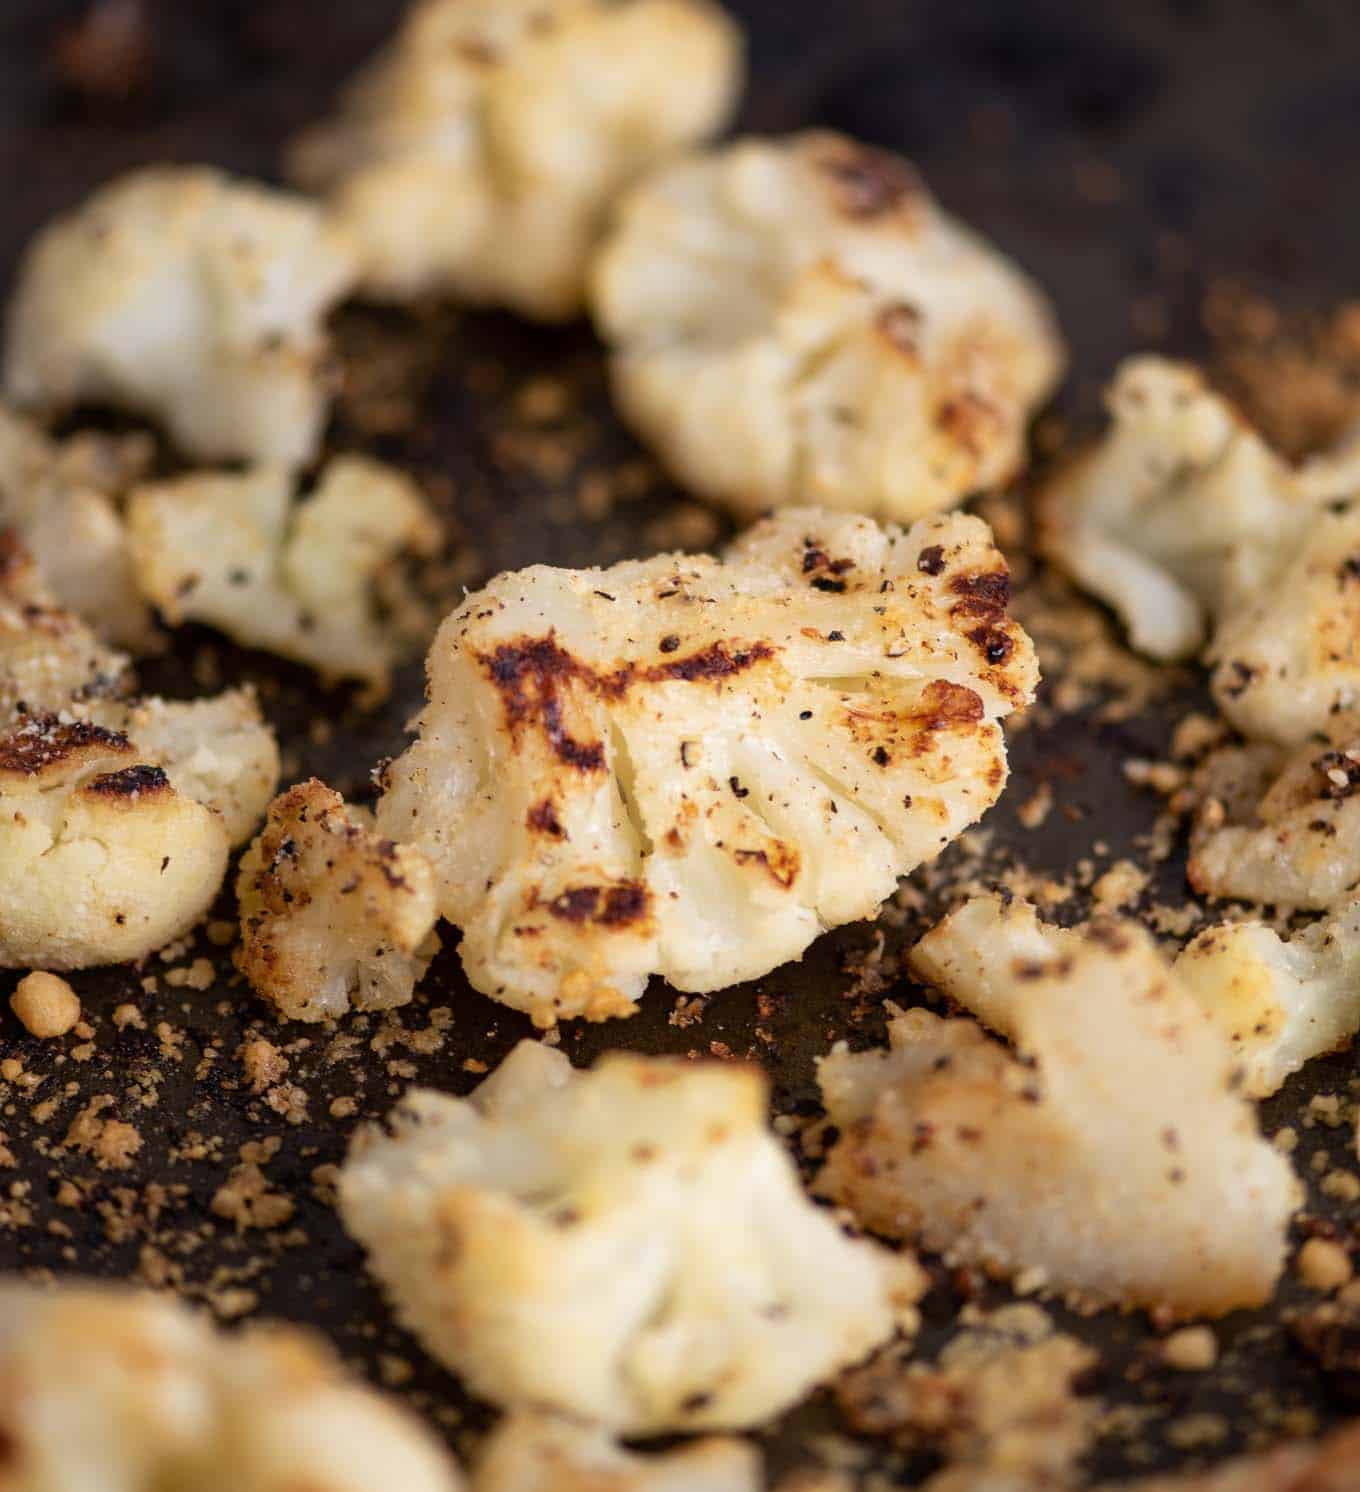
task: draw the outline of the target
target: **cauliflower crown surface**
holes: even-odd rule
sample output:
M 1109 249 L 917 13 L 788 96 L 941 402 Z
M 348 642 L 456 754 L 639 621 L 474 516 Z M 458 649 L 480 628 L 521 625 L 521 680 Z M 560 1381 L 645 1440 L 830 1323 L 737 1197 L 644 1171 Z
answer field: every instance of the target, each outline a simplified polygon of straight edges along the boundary
M 384 834 L 424 848 L 438 869 L 441 912 L 464 930 L 462 957 L 472 983 L 539 1020 L 628 1013 L 653 973 L 686 990 L 717 990 L 797 956 L 824 929 L 873 914 L 901 875 L 934 856 L 998 797 L 1007 775 L 1000 719 L 1030 699 L 1037 672 L 1029 639 L 1007 615 L 1008 574 L 983 522 L 962 516 L 925 520 L 907 531 L 804 508 L 758 525 L 720 560 L 672 555 L 583 572 L 536 568 L 499 577 L 445 620 L 429 657 L 429 703 L 419 721 L 420 739 L 387 770 L 377 819 Z
M 362 1243 L 405 1324 L 480 1395 L 510 1407 L 548 1406 L 629 1433 L 740 1427 L 760 1422 L 892 1333 L 894 1303 L 907 1304 L 921 1289 L 914 1264 L 845 1237 L 831 1217 L 806 1200 L 789 1157 L 766 1127 L 766 1084 L 756 1069 L 608 1054 L 588 1073 L 575 1073 L 561 1053 L 524 1041 L 470 1101 L 415 1092 L 394 1112 L 391 1135 L 370 1134 L 358 1144 L 340 1174 L 341 1216 Z

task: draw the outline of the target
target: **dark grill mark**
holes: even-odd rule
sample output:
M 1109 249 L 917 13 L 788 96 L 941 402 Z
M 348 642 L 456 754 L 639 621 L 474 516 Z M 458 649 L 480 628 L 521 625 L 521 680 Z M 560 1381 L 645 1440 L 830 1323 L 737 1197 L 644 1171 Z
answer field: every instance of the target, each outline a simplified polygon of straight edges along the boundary
M 918 570 L 930 576 L 938 576 L 945 568 L 942 545 L 933 545 L 925 548 L 920 552 L 917 561 Z
M 551 915 L 561 920 L 576 924 L 590 923 L 606 927 L 623 927 L 640 921 L 648 914 L 649 894 L 645 886 L 638 882 L 625 882 L 606 887 L 590 886 L 575 888 L 565 892 L 546 905 Z
M 148 764 L 138 764 L 115 772 L 98 775 L 84 788 L 84 792 L 114 799 L 135 799 L 141 796 L 165 793 L 171 791 L 169 780 L 162 768 Z
M 855 144 L 849 141 L 834 141 L 822 157 L 821 168 L 832 182 L 837 205 L 848 216 L 865 219 L 884 215 L 923 195 L 923 187 L 919 175 L 908 162 L 889 152 Z
M 1011 599 L 1011 584 L 1008 572 L 1003 569 L 956 576 L 949 583 L 949 590 L 958 597 L 954 610 L 968 615 L 996 618 L 1005 614 Z
M 545 834 L 554 838 L 564 838 L 564 831 L 556 815 L 555 806 L 551 799 L 545 799 L 531 807 L 527 816 L 527 824 L 530 830 Z
M 986 626 L 974 629 L 967 634 L 984 655 L 989 664 L 1000 665 L 1008 659 L 1014 650 L 1014 643 L 1011 637 L 1005 632 Z
M 91 747 L 96 747 L 119 754 L 132 752 L 131 744 L 126 736 L 83 721 L 59 724 L 54 716 L 33 716 L 21 727 L 0 738 L 0 771 L 35 775 L 48 767 Z

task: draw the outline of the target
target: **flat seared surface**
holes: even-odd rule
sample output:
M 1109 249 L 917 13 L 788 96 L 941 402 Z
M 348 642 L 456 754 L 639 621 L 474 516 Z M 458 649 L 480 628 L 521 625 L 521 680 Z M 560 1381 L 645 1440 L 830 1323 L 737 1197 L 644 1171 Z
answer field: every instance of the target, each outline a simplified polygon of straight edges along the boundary
M 1219 276 L 1243 277 L 1282 300 L 1322 304 L 1354 287 L 1360 216 L 1345 180 L 1356 164 L 1354 56 L 1359 25 L 1345 4 L 1146 3 L 1096 20 L 1080 0 L 1019 5 L 889 0 L 731 0 L 751 30 L 755 74 L 743 122 L 756 130 L 827 124 L 912 154 L 944 203 L 1016 255 L 1053 294 L 1074 356 L 1064 409 L 1084 417 L 1117 358 L 1137 345 L 1200 352 L 1203 296 Z M 23 1069 L 0 1089 L 0 1131 L 15 1165 L 0 1169 L 0 1265 L 172 1281 L 229 1316 L 253 1310 L 319 1325 L 353 1358 L 458 1430 L 484 1422 L 391 1322 L 325 1199 L 327 1174 L 360 1118 L 382 1114 L 411 1080 L 463 1093 L 529 1029 L 527 1021 L 467 988 L 449 937 L 416 1002 L 393 1019 L 352 1018 L 334 1032 L 277 1024 L 231 972 L 229 954 L 205 933 L 171 962 L 73 977 L 94 1035 L 37 1043 L 5 1014 L 0 1051 Z M 1124 779 L 1126 758 L 1163 756 L 1175 720 L 1203 702 L 1192 681 L 1126 676 L 1113 714 L 1062 677 L 1109 674 L 1101 644 L 1054 648 L 1053 631 L 1092 626 L 1012 548 L 1023 618 L 1038 634 L 1048 677 L 1042 706 L 1012 740 L 1013 786 L 976 837 L 915 883 L 922 895 L 875 927 L 853 926 L 759 983 L 686 1005 L 658 986 L 632 1021 L 564 1028 L 563 1048 L 579 1063 L 610 1047 L 757 1057 L 773 1072 L 779 1109 L 812 1111 L 814 1057 L 843 1035 L 861 1044 L 882 1034 L 882 1001 L 919 998 L 893 960 L 968 880 L 1061 881 L 1074 890 L 1053 912 L 1068 921 L 1090 905 L 1085 886 L 1125 856 L 1153 871 L 1143 905 L 1184 902 L 1183 851 L 1151 865 L 1145 844 L 1161 805 Z M 586 330 L 543 331 L 501 316 L 350 311 L 338 325 L 345 384 L 329 449 L 363 449 L 411 469 L 451 523 L 449 592 L 527 562 L 593 563 L 721 539 L 723 524 L 665 485 L 609 413 L 599 351 Z M 202 160 L 269 178 L 287 134 L 322 111 L 337 84 L 391 27 L 398 0 L 150 0 L 143 61 L 112 66 L 57 40 L 81 6 L 61 0 L 7 0 L 0 28 L 0 276 L 38 225 L 117 171 L 154 160 Z M 1131 1434 L 1106 1436 L 1095 1461 L 1104 1475 L 1178 1463 L 1337 1417 L 1342 1406 L 1311 1362 L 1292 1346 L 1280 1312 L 1309 1298 L 1288 1279 L 1274 1311 L 1223 1322 L 1216 1370 L 1177 1374 L 1158 1365 L 1143 1318 L 1060 1321 L 1103 1354 L 1098 1387 L 1112 1401 L 1149 1410 Z M 402 721 L 420 701 L 420 666 L 405 669 L 387 706 L 363 715 L 347 693 L 322 694 L 302 672 L 186 629 L 168 656 L 142 669 L 147 687 L 178 695 L 252 679 L 285 744 L 285 781 L 315 772 L 348 795 L 363 793 L 371 765 L 400 746 Z M 1310 1094 L 1349 1094 L 1353 1057 L 1320 1060 L 1264 1107 L 1266 1130 L 1294 1126 L 1312 1216 L 1343 1235 L 1360 1225 L 1360 1202 L 1323 1193 L 1310 1157 L 1322 1147 L 1353 1171 L 1352 1125 L 1303 1124 Z M 776 1469 L 806 1458 L 810 1435 L 846 1432 L 835 1408 L 817 1401 L 770 1434 Z M 937 1272 L 923 1347 L 941 1341 L 965 1290 L 999 1302 L 1005 1292 Z M 862 1442 L 868 1464 L 899 1469 L 880 1443 Z M 883 932 L 883 961 L 863 972 Z

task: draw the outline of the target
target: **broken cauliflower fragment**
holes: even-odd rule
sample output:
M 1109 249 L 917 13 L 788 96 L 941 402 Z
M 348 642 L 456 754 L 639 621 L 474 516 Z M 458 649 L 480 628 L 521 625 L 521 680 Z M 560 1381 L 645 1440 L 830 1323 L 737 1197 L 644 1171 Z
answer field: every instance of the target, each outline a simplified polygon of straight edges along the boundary
M 404 1492 L 459 1492 L 463 1480 L 447 1452 L 413 1415 L 347 1376 L 320 1340 L 290 1327 L 257 1328 L 225 1337 L 170 1298 L 90 1285 L 68 1285 L 51 1291 L 10 1283 L 0 1289 L 0 1432 L 8 1454 L 2 1482 L 7 1491 L 151 1492 L 172 1487 L 178 1492 L 277 1492 L 286 1487 L 318 1492 L 367 1492 L 386 1483 Z
M 1147 354 L 1122 363 L 1107 394 L 1111 428 L 1094 447 L 1067 464 L 1048 485 L 1040 501 L 1039 547 L 1078 583 L 1112 607 L 1126 624 L 1135 647 L 1160 659 L 1192 656 L 1203 640 L 1209 623 L 1238 599 L 1258 589 L 1277 564 L 1281 550 L 1297 543 L 1327 503 L 1360 491 L 1360 440 L 1294 468 L 1279 456 L 1195 368 Z
M 1218 1027 L 1227 1034 L 1243 1070 L 1245 1091 L 1253 1098 L 1267 1097 L 1310 1059 L 1345 1044 L 1360 1028 L 1360 904 L 1353 904 L 1343 912 L 1310 925 L 1283 941 L 1270 927 L 1254 921 L 1207 928 L 1193 940 L 1175 961 L 1176 975 Z
M 1007 777 L 1001 719 L 1031 699 L 1037 672 L 1030 640 L 1006 614 L 1009 586 L 1004 563 L 981 520 L 959 515 L 886 530 L 865 519 L 797 508 L 755 527 L 721 559 L 672 555 L 579 572 L 538 567 L 496 578 L 446 619 L 429 654 L 429 697 L 416 742 L 387 771 L 377 819 L 384 834 L 422 847 L 437 866 L 441 913 L 464 930 L 461 957 L 473 985 L 549 1026 L 558 1018 L 629 1015 L 653 973 L 690 992 L 720 989 L 797 957 L 825 929 L 872 915 L 904 874 L 936 855 L 995 801 Z
M 1056 384 L 1064 357 L 1049 306 L 1035 285 L 990 245 L 941 210 L 906 161 L 838 135 L 814 131 L 782 140 L 748 139 L 657 171 L 625 199 L 593 271 L 592 300 L 599 331 L 611 347 L 614 394 L 623 414 L 684 485 L 746 517 L 799 500 L 904 521 L 954 503 L 972 491 L 1006 481 L 1024 464 L 1027 420 Z
M 612 197 L 650 164 L 719 131 L 735 105 L 742 74 L 741 33 L 719 7 L 704 0 L 419 0 L 390 46 L 355 80 L 336 119 L 307 132 L 292 149 L 291 172 L 307 189 L 327 193 L 334 215 L 361 247 L 364 287 L 379 297 L 399 302 L 442 291 L 550 320 L 569 318 L 581 309 L 587 268 Z
M 921 1009 L 901 1014 L 890 1024 L 891 1051 L 854 1054 L 840 1048 L 820 1064 L 824 1103 L 841 1136 L 818 1180 L 819 1191 L 854 1209 L 865 1225 L 1002 1273 L 1039 1270 L 1053 1287 L 1105 1305 L 1160 1307 L 1184 1315 L 1215 1315 L 1266 1301 L 1283 1264 L 1286 1229 L 1299 1192 L 1287 1162 L 1259 1135 L 1252 1107 L 1237 1091 L 1233 1053 L 1144 933 L 1132 925 L 1099 922 L 1080 932 L 1039 925 L 1032 906 L 978 896 L 940 924 L 918 944 L 911 961 L 915 971 L 1014 1043 L 1015 1056 L 970 1020 L 943 1020 Z
M 49 439 L 37 425 L 0 405 L 0 529 L 14 528 L 58 601 L 90 624 L 108 641 L 131 648 L 147 648 L 156 640 L 150 610 L 136 588 L 119 501 L 129 486 L 144 474 L 152 453 L 150 438 L 136 436 L 114 437 L 96 433 L 80 434 L 61 442 Z
M 1291 751 L 1265 743 L 1226 746 L 1212 753 L 1196 771 L 1192 787 L 1198 804 L 1191 836 L 1187 876 L 1199 894 L 1270 904 L 1287 909 L 1324 909 L 1344 906 L 1360 895 L 1360 718 L 1339 717 L 1332 726 L 1335 745 L 1320 741 Z
M 434 554 L 441 539 L 440 526 L 416 486 L 402 474 L 366 458 L 345 455 L 328 462 L 313 493 L 295 503 L 291 478 L 280 468 L 261 468 L 241 475 L 199 474 L 139 489 L 130 500 L 128 522 L 134 565 L 142 590 L 172 625 L 191 620 L 212 625 L 238 641 L 312 666 L 331 679 L 352 678 L 364 681 L 374 695 L 385 693 L 391 669 L 426 624 L 426 609 L 413 599 L 401 568 L 406 558 Z
M 21 405 L 61 411 L 81 403 L 105 402 L 160 419 L 186 454 L 203 460 L 240 459 L 300 466 L 315 457 L 328 404 L 323 317 L 353 284 L 356 266 L 348 242 L 312 202 L 199 167 L 153 167 L 122 177 L 43 230 L 23 257 L 11 308 L 4 372 L 7 394 Z
M 893 1333 L 895 1312 L 920 1296 L 923 1278 L 915 1263 L 845 1237 L 830 1215 L 806 1200 L 791 1160 L 766 1127 L 767 1083 L 755 1068 L 606 1054 L 589 1073 L 576 1073 L 559 1051 L 523 1041 L 469 1101 L 415 1091 L 393 1113 L 390 1135 L 370 1132 L 358 1140 L 340 1176 L 341 1213 L 407 1326 L 476 1393 L 502 1406 L 564 1411 L 630 1435 L 760 1424 Z
M 660 1454 L 640 1455 L 624 1448 L 605 1432 L 562 1418 L 528 1412 L 506 1416 L 484 1447 L 473 1482 L 474 1492 L 760 1492 L 763 1484 L 760 1453 L 752 1443 L 738 1439 L 710 1438 Z
M 315 1021 L 339 1016 L 349 1009 L 386 1009 L 407 1003 L 439 944 L 432 931 L 437 918 L 433 868 L 418 849 L 394 844 L 355 819 L 339 794 L 313 778 L 284 792 L 270 805 L 266 826 L 242 860 L 237 886 L 243 936 L 235 961 L 252 985 L 290 1019 Z

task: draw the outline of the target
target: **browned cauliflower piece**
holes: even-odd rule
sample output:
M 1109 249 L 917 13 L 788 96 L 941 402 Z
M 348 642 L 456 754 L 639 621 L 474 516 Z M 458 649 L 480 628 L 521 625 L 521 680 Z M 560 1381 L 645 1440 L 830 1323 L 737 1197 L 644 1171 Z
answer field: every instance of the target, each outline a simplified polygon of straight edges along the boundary
M 235 962 L 256 989 L 290 1019 L 316 1021 L 339 1016 L 349 1009 L 385 1009 L 406 1003 L 439 944 L 432 932 L 438 916 L 433 868 L 419 849 L 393 844 L 356 819 L 339 795 L 314 778 L 285 791 L 270 806 L 265 827 L 242 860 L 237 885 L 243 935 Z
M 58 442 L 48 438 L 37 425 L 0 405 L 0 528 L 14 528 L 33 557 L 58 602 L 91 624 L 105 640 L 130 648 L 148 648 L 157 638 L 149 607 L 136 588 L 119 501 L 129 486 L 145 473 L 153 449 L 145 436 L 110 437 L 92 432 Z
M 793 503 L 814 503 L 904 522 L 957 502 L 970 492 L 1008 480 L 1024 463 L 1027 424 L 1059 378 L 1064 354 L 1049 305 L 1037 287 L 994 247 L 939 208 L 907 161 L 842 136 L 813 131 L 781 139 L 745 139 L 661 168 L 624 198 L 592 273 L 592 311 L 610 348 L 613 391 L 622 413 L 685 486 L 747 518 Z
M 472 984 L 548 1026 L 558 1019 L 629 1014 L 654 973 L 682 990 L 715 991 L 797 957 L 825 929 L 873 915 L 901 877 L 936 855 L 995 801 L 1007 779 L 1002 719 L 1031 699 L 1038 672 L 1029 638 L 1007 614 L 1009 577 L 985 523 L 962 514 L 923 520 L 906 531 L 848 515 L 794 508 L 753 528 L 720 559 L 671 555 L 578 572 L 540 566 L 498 577 L 447 617 L 428 656 L 429 703 L 417 722 L 421 736 L 387 771 L 377 819 L 384 834 L 422 847 L 436 865 L 441 913 L 464 931 L 460 954 Z
M 1360 720 L 1351 715 L 1332 722 L 1333 742 L 1317 742 L 1292 750 L 1260 742 L 1226 746 L 1212 753 L 1197 770 L 1192 785 L 1197 801 L 1188 865 L 1190 884 L 1201 894 L 1264 903 L 1291 909 L 1324 909 L 1344 906 L 1360 895 Z
M 1300 1193 L 1288 1163 L 1259 1133 L 1253 1109 L 1239 1091 L 1233 1053 L 1143 931 L 1131 924 L 1098 923 L 1078 932 L 1040 925 L 1031 906 L 994 897 L 975 897 L 916 945 L 913 969 L 1014 1043 L 1015 1054 L 992 1039 L 973 1020 L 946 1020 L 912 1009 L 892 1021 L 891 1050 L 852 1054 L 840 1048 L 820 1064 L 824 1102 L 840 1136 L 817 1183 L 819 1191 L 851 1207 L 867 1226 L 1007 1275 L 1027 1271 L 1056 1289 L 1105 1305 L 1158 1307 L 1183 1315 L 1215 1315 L 1268 1300 L 1283 1264 L 1286 1230 Z
M 43 1289 L 11 1280 L 0 1286 L 0 1435 L 7 1450 L 0 1483 L 5 1492 L 222 1492 L 369 1492 L 386 1484 L 402 1492 L 460 1492 L 463 1479 L 449 1454 L 413 1414 L 347 1375 L 321 1340 L 289 1326 L 256 1327 L 227 1337 L 169 1297 L 83 1283 Z
M 334 215 L 361 247 L 364 289 L 397 302 L 440 291 L 551 320 L 570 317 L 581 309 L 587 267 L 614 194 L 654 162 L 719 131 L 735 104 L 742 71 L 741 33 L 720 7 L 705 0 L 418 0 L 389 47 L 355 80 L 336 119 L 307 132 L 292 150 L 292 174 L 309 189 L 327 192 Z
M 8 322 L 4 374 L 6 392 L 18 405 L 58 410 L 102 400 L 160 419 L 186 454 L 204 460 L 250 460 L 300 466 L 315 457 L 328 404 L 323 317 L 354 282 L 355 264 L 349 243 L 316 204 L 202 167 L 158 166 L 134 172 L 101 188 L 88 201 L 48 225 L 31 244 L 20 266 Z
M 237 641 L 310 665 L 330 679 L 353 678 L 367 683 L 371 697 L 385 693 L 393 665 L 427 629 L 428 614 L 406 585 L 402 567 L 407 557 L 433 554 L 441 540 L 440 526 L 416 485 L 402 473 L 361 456 L 340 456 L 327 463 L 313 492 L 295 503 L 291 476 L 280 468 L 261 468 L 242 474 L 198 474 L 137 490 L 129 501 L 128 522 L 134 566 L 143 591 L 171 624 L 192 620 L 214 626 Z

